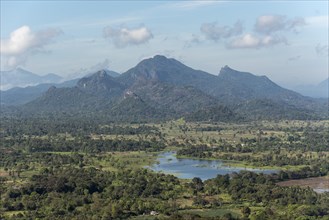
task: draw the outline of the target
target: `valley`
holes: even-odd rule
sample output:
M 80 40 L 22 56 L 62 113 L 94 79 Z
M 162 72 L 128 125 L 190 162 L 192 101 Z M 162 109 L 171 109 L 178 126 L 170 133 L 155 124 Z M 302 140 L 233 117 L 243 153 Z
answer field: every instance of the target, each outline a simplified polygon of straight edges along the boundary
M 1 200 L 0 217 L 7 219 L 43 218 L 48 219 L 102 219 L 244 219 L 289 219 L 313 217 L 325 220 L 329 211 L 327 205 L 329 200 L 328 193 L 317 193 L 310 188 L 298 187 L 298 182 L 287 184 L 281 181 L 301 181 L 305 178 L 320 178 L 326 182 L 329 169 L 328 135 L 329 121 L 301 121 L 293 120 L 271 121 L 259 121 L 235 123 L 219 122 L 214 123 L 196 122 L 188 122 L 182 119 L 153 123 L 95 123 L 76 120 L 69 121 L 59 120 L 51 122 L 47 119 L 7 119 L 2 118 L 1 129 L 0 162 Z M 210 166 L 221 160 L 224 166 L 229 166 L 232 171 L 227 174 L 214 170 L 215 174 L 207 179 L 195 172 L 185 175 L 184 169 L 177 173 L 151 171 L 150 167 L 158 165 L 159 155 L 175 151 L 178 158 L 164 158 L 164 162 L 169 163 L 182 158 L 194 158 L 200 160 L 195 167 L 203 174 L 209 163 L 203 164 L 202 160 L 210 160 Z M 263 175 L 262 170 L 276 170 Z M 238 167 L 244 170 L 239 172 Z
M 217 76 L 191 68 L 174 59 L 158 55 L 141 61 L 134 67 L 119 75 L 103 69 L 77 80 L 55 84 L 42 84 L 38 86 L 11 90 L 0 95 L 6 99 L 1 105 L 0 144 L 0 219 L 205 219 L 327 219 L 329 198 L 326 181 L 329 173 L 329 127 L 327 101 L 314 99 L 280 87 L 265 76 L 257 76 L 247 72 L 241 72 L 224 65 Z
M 66 1 L 0 0 L 0 220 L 329 220 L 329 108 L 328 17 L 329 1 L 226 1 L 222 0 Z

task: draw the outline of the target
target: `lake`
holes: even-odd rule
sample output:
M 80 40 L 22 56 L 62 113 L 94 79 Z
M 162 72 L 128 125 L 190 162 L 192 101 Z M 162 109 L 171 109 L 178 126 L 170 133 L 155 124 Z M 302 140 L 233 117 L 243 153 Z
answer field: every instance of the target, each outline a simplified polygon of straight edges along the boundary
M 157 163 L 149 167 L 153 170 L 157 172 L 161 172 L 174 175 L 180 178 L 187 179 L 191 179 L 195 177 L 198 177 L 204 180 L 216 177 L 218 174 L 223 175 L 244 170 L 250 171 L 258 173 L 262 173 L 269 174 L 278 172 L 278 170 L 262 169 L 256 169 L 241 167 L 231 167 L 227 166 L 220 160 L 191 159 L 184 158 L 180 159 L 176 158 L 176 152 L 165 152 L 158 155 Z

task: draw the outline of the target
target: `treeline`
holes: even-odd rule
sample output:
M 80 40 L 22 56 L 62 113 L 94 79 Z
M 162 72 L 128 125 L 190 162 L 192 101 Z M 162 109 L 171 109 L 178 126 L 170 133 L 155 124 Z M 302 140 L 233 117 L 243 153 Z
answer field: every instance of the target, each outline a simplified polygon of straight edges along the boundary
M 13 188 L 8 190 L 3 197 L 3 208 L 7 211 L 24 211 L 24 214 L 19 214 L 14 218 L 23 219 L 34 219 L 38 218 L 47 219 L 122 219 L 155 211 L 168 214 L 172 213 L 175 206 L 170 201 L 176 198 L 177 193 L 180 189 L 178 180 L 175 176 L 151 173 L 146 170 L 126 170 L 117 172 L 106 172 L 91 168 L 80 169 L 69 167 L 52 171 L 45 170 L 38 175 L 34 175 L 28 183 L 19 188 Z
M 193 205 L 186 208 L 199 208 L 206 209 L 224 206 L 229 201 L 224 201 L 217 196 L 227 194 L 232 198 L 232 203 L 241 207 L 242 219 L 315 219 L 327 216 L 329 212 L 329 193 L 319 194 L 308 188 L 290 187 L 282 187 L 275 184 L 279 176 L 275 174 L 270 175 L 258 174 L 246 171 L 229 175 L 219 175 L 215 178 L 204 181 L 197 177 L 188 182 L 182 183 L 175 177 L 171 175 L 158 174 L 152 173 L 144 169 L 130 170 L 125 169 L 117 172 L 109 172 L 98 170 L 94 168 L 79 168 L 67 167 L 54 170 L 44 169 L 40 174 L 32 176 L 30 180 L 19 188 L 12 187 L 2 193 L 2 208 L 6 211 L 24 211 L 10 219 L 124 219 L 134 216 L 148 214 L 152 211 L 171 217 L 168 219 L 215 219 L 213 218 L 203 218 L 197 215 L 179 213 L 185 208 L 178 203 L 182 199 L 193 199 Z M 230 213 L 218 219 L 235 219 Z M 255 210 L 251 210 L 252 206 L 260 207 Z
M 289 133 L 284 136 L 269 136 L 259 129 L 255 137 L 248 138 L 246 137 L 240 137 L 240 143 L 234 144 L 224 140 L 216 141 L 209 140 L 210 144 L 205 144 L 198 146 L 196 146 L 186 139 L 185 143 L 182 143 L 182 148 L 177 151 L 177 155 L 183 157 L 209 158 L 216 159 L 242 161 L 247 162 L 255 166 L 280 166 L 291 165 L 295 166 L 300 165 L 304 165 L 327 164 L 329 159 L 329 132 L 327 129 L 314 131 L 312 128 L 306 128 L 303 133 Z
M 278 156 L 274 159 L 273 155 L 260 155 L 257 157 L 253 157 L 249 155 L 241 155 L 225 154 L 222 156 L 214 156 L 210 148 L 206 146 L 201 146 L 199 147 L 185 148 L 177 151 L 177 156 L 180 157 L 185 156 L 199 158 L 214 158 L 226 160 L 245 161 L 255 165 L 259 164 L 263 166 L 266 165 L 278 165 L 276 166 L 285 165 L 296 165 L 296 163 L 306 165 L 310 165 L 304 167 L 297 170 L 293 170 L 283 171 L 282 169 L 274 179 L 280 181 L 291 179 L 299 179 L 313 177 L 324 176 L 329 174 L 329 165 L 327 157 L 321 158 L 316 158 L 310 162 L 305 160 L 304 158 L 299 158 L 299 160 L 293 159 L 282 155 Z M 300 159 L 300 163 L 298 162 Z
M 51 168 L 56 168 L 67 165 L 78 166 L 90 165 L 89 161 L 90 161 L 92 155 L 87 155 L 80 153 L 71 153 L 67 154 L 59 153 L 37 152 L 33 153 L 34 154 L 25 153 L 21 151 L 12 152 L 4 154 L 3 151 L 0 151 L 0 165 L 5 171 L 9 172 L 9 176 L 15 176 L 15 175 L 19 177 L 21 172 L 28 171 L 35 171 L 38 166 L 41 166 L 47 169 Z
M 300 152 L 290 152 L 286 149 L 274 149 L 261 151 L 257 151 L 252 148 L 245 148 L 240 145 L 234 146 L 228 145 L 209 147 L 205 145 L 202 145 L 198 147 L 187 147 L 177 150 L 177 157 L 190 157 L 208 159 L 213 159 L 241 161 L 248 163 L 255 166 L 282 166 L 291 165 L 295 166 L 300 165 L 305 165 L 310 166 L 316 164 L 327 164 L 329 157 L 326 153 L 320 152 L 313 153 L 311 152 L 306 153 Z
M 0 146 L 5 149 L 13 146 L 17 149 L 24 149 L 28 152 L 45 152 L 49 151 L 56 152 L 85 152 L 94 153 L 114 151 L 159 151 L 165 148 L 165 143 L 155 140 L 151 141 L 141 140 L 119 139 L 109 140 L 111 139 L 91 139 L 89 136 L 84 138 L 78 138 L 71 140 L 67 140 L 64 138 L 51 138 L 47 139 L 37 138 L 7 139 L 2 139 Z
M 266 208 L 261 211 L 253 213 L 254 214 L 247 213 L 247 217 L 251 219 L 296 219 L 299 217 L 304 216 L 305 217 L 300 219 L 309 219 L 323 217 L 329 215 L 329 208 L 327 205 L 329 201 L 329 194 L 317 194 L 311 188 L 288 187 L 281 187 L 275 184 L 277 176 L 276 174 L 268 175 L 252 173 L 254 172 L 241 171 L 240 173 L 236 173 L 232 175 L 218 175 L 216 178 L 205 181 L 204 191 L 208 194 L 212 195 L 227 191 L 231 195 L 233 200 L 237 202 L 248 202 L 252 205 L 261 203 Z M 287 206 L 289 205 L 298 208 L 295 210 L 290 210 L 290 212 L 281 213 L 276 211 L 278 207 Z
M 12 137 L 22 135 L 29 135 L 36 136 L 51 135 L 51 136 L 59 134 L 67 133 L 73 136 L 81 136 L 93 134 L 133 135 L 142 134 L 159 134 L 159 129 L 154 126 L 150 126 L 142 124 L 120 126 L 112 123 L 112 122 L 93 120 L 86 118 L 77 118 L 61 119 L 41 118 L 1 118 L 0 131 L 0 137 Z

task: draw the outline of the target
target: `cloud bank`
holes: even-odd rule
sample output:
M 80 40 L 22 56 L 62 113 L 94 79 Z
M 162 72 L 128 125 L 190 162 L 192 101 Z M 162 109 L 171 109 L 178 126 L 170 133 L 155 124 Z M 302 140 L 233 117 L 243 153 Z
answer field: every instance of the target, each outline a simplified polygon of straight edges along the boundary
M 252 30 L 244 34 L 244 27 L 241 21 L 237 21 L 233 26 L 220 26 L 217 22 L 207 23 L 203 23 L 200 28 L 201 33 L 205 36 L 205 40 L 209 40 L 217 42 L 219 41 L 223 41 L 228 49 L 257 49 L 269 47 L 276 45 L 283 44 L 288 44 L 288 41 L 286 37 L 287 32 L 298 33 L 298 28 L 302 27 L 306 25 L 305 19 L 300 17 L 288 18 L 283 15 L 264 15 L 258 17 L 255 22 Z M 322 49 L 317 49 L 318 52 Z M 189 42 L 189 46 L 192 44 Z
M 243 49 L 254 48 L 254 49 L 263 47 L 267 47 L 272 46 L 278 44 L 287 44 L 287 42 L 285 38 L 276 36 L 268 36 L 270 35 L 264 36 L 256 36 L 252 34 L 246 34 L 242 36 L 234 39 L 230 42 L 227 45 L 228 48 L 235 49 L 239 48 Z
M 134 28 L 128 28 L 124 27 L 120 28 L 116 28 L 109 26 L 108 26 L 104 28 L 103 33 L 104 37 L 109 40 L 112 41 L 117 48 L 123 48 L 132 45 L 138 45 L 146 43 L 151 39 L 153 38 L 153 35 L 151 31 L 147 28 L 143 26 L 144 27 Z
M 9 68 L 13 68 L 27 61 L 28 57 L 36 53 L 43 52 L 43 47 L 48 44 L 51 43 L 54 38 L 63 33 L 60 29 L 55 29 L 51 28 L 35 32 L 32 31 L 29 26 L 22 26 L 11 33 L 9 39 L 1 39 L 1 45 L 0 50 L 2 62 L 1 67 L 5 69 Z

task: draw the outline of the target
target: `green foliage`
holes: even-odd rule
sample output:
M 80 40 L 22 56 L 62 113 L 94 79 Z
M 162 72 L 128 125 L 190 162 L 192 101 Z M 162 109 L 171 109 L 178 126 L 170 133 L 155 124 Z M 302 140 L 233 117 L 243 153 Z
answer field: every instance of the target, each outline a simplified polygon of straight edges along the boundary
M 176 177 L 160 174 L 153 174 L 144 170 L 126 170 L 115 173 L 111 172 L 105 172 L 91 168 L 86 169 L 68 168 L 57 169 L 52 172 L 43 173 L 32 176 L 31 181 L 19 189 L 13 189 L 8 191 L 4 197 L 4 209 L 8 211 L 16 210 L 19 211 L 26 211 L 26 216 L 34 217 L 43 216 L 50 218 L 58 219 L 62 216 L 81 218 L 84 216 L 91 219 L 93 215 L 110 216 L 113 218 L 121 218 L 144 213 L 152 210 L 163 211 L 163 206 L 170 213 L 167 194 L 170 192 L 175 192 L 176 187 L 179 183 Z
M 298 219 L 325 219 L 329 214 L 329 193 L 317 194 L 311 188 L 283 187 L 277 183 L 283 180 L 328 175 L 328 134 L 325 122 L 290 122 L 286 121 L 277 123 L 259 122 L 244 124 L 201 124 L 191 123 L 181 120 L 159 125 L 153 124 L 116 124 L 86 119 L 78 120 L 56 120 L 48 118 L 21 119 L 6 118 L 1 122 L 0 136 L 0 218 L 5 219 L 125 219 L 137 217 L 144 219 Z M 173 176 L 153 172 L 142 167 L 151 163 L 158 151 L 166 150 L 167 147 L 175 148 L 180 156 L 191 156 L 201 158 L 215 158 L 228 157 L 258 164 L 289 164 L 295 169 L 282 171 L 272 175 L 258 174 L 246 171 L 227 175 L 219 175 L 215 178 L 203 181 L 197 177 L 190 180 L 181 180 Z M 214 142 L 211 137 L 217 138 Z

